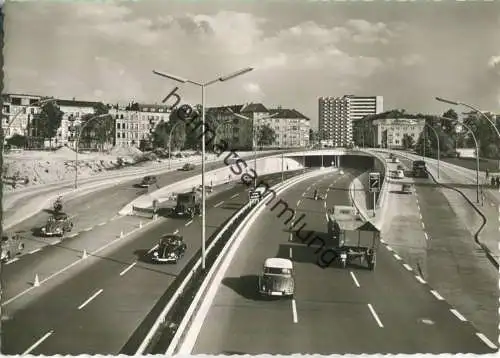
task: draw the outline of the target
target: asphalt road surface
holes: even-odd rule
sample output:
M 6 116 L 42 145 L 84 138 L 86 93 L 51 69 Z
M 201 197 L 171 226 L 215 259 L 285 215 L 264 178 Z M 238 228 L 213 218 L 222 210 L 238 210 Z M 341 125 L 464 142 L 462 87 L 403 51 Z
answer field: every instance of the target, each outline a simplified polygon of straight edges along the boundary
M 284 224 L 285 216 L 278 218 L 275 213 L 265 211 L 255 223 L 230 265 L 206 318 L 191 354 L 286 354 L 301 353 L 305 354 L 420 353 L 489 353 L 494 352 L 477 334 L 473 326 L 457 317 L 449 304 L 432 293 L 430 287 L 416 278 L 415 273 L 409 270 L 383 245 L 378 249 L 376 270 L 370 271 L 353 263 L 345 269 L 333 265 L 325 269 L 318 266 L 316 249 L 297 242 L 289 242 L 289 235 Z M 340 205 L 350 205 L 347 189 L 353 176 L 347 170 L 345 175 L 336 174 L 332 177 L 315 178 L 298 184 L 284 194 L 284 200 L 298 208 L 297 216 L 304 212 L 307 216 L 302 222 L 307 224 L 304 230 L 313 230 L 320 233 L 326 232 L 325 206 Z M 265 258 L 274 257 L 291 258 L 295 266 L 296 291 L 294 299 L 266 300 L 260 299 L 257 290 L 257 281 Z M 314 201 L 311 197 L 315 187 L 324 193 L 331 184 L 326 202 Z
M 200 218 L 196 217 L 193 221 L 188 219 L 169 219 L 162 223 L 127 239 L 121 244 L 112 247 L 88 258 L 85 262 L 63 274 L 60 278 L 49 281 L 11 302 L 3 308 L 6 318 L 2 323 L 3 354 L 20 354 L 25 353 L 50 355 L 55 354 L 117 354 L 132 334 L 185 265 L 200 248 Z M 227 191 L 215 195 L 207 201 L 207 238 L 225 221 L 247 201 L 247 186 L 240 184 Z M 186 254 L 177 265 L 154 265 L 147 260 L 147 252 L 153 248 L 163 234 L 175 232 L 183 235 L 188 247 Z M 269 183 L 281 181 L 281 174 L 274 174 Z M 4 272 L 7 282 L 10 275 L 15 275 L 15 269 L 10 272 Z M 32 257 L 26 257 L 23 261 L 28 265 Z
M 63 211 L 73 218 L 74 228 L 72 232 L 65 235 L 66 237 L 74 235 L 76 233 L 87 232 L 100 223 L 109 221 L 114 217 L 119 210 L 139 196 L 147 193 L 147 189 L 136 187 L 141 179 L 129 181 L 91 193 L 87 195 L 63 202 Z M 10 228 L 7 232 L 22 232 L 26 238 L 25 243 L 25 248 L 21 256 L 55 242 L 59 241 L 59 238 L 49 238 L 41 237 L 39 230 L 46 223 L 52 212 L 52 206 L 36 215 Z M 163 187 L 193 176 L 197 175 L 201 173 L 201 165 L 197 165 L 194 171 L 172 171 L 161 175 L 157 175 L 158 183 L 158 187 Z M 206 164 L 206 170 L 208 171 L 226 166 L 223 162 Z M 20 205 L 32 199 L 32 195 L 19 201 L 16 205 Z M 267 153 L 265 154 L 258 154 L 259 157 L 272 155 L 274 153 Z M 67 185 L 62 188 L 72 187 Z M 15 210 L 15 206 L 10 210 Z

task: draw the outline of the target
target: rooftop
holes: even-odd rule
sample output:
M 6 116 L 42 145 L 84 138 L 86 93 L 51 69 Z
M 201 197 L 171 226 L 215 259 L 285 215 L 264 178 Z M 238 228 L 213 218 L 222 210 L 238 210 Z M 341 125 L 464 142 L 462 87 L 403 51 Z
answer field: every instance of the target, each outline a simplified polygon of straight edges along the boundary
M 272 117 L 274 118 L 295 119 L 305 119 L 309 121 L 310 119 L 301 113 L 294 109 L 285 109 L 280 108 L 276 109 L 273 109 L 269 110 L 270 114 L 274 114 L 276 113 L 278 114 Z
M 88 101 L 76 100 L 71 100 L 57 99 L 57 105 L 61 106 L 76 107 L 91 107 L 93 108 L 101 103 L 101 102 Z
M 245 107 L 240 111 L 243 113 L 252 113 L 256 112 L 261 113 L 265 113 L 269 112 L 268 110 L 263 104 L 259 103 L 252 103 L 245 105 Z

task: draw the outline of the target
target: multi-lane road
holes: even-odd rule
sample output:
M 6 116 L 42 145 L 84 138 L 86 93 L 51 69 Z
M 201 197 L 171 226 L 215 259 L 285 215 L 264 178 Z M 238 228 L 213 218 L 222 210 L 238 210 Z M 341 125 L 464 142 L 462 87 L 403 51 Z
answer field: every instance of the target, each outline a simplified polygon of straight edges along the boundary
M 324 269 L 316 265 L 317 257 L 313 248 L 290 241 L 283 219 L 265 210 L 248 233 L 227 271 L 192 350 L 192 354 L 274 354 L 315 353 L 321 354 L 348 353 L 485 353 L 495 352 L 490 341 L 434 290 L 392 251 L 383 244 L 379 249 L 376 268 L 373 272 L 354 265 L 345 269 L 332 266 Z M 297 208 L 297 214 L 306 213 L 307 229 L 322 232 L 326 231 L 325 207 L 350 204 L 347 188 L 355 173 L 346 171 L 345 175 L 310 179 L 295 186 L 283 195 L 283 199 Z M 257 279 L 265 258 L 274 256 L 290 258 L 295 264 L 296 292 L 293 300 L 261 300 L 257 292 Z M 328 194 L 325 202 L 311 200 L 315 188 Z
M 31 353 L 36 354 L 117 354 L 127 342 L 186 264 L 200 248 L 200 219 L 168 219 L 123 238 L 112 246 L 104 247 L 100 252 L 92 254 L 85 260 L 78 260 L 82 252 L 69 246 L 74 238 L 65 240 L 58 244 L 22 258 L 17 262 L 4 266 L 3 283 L 7 287 L 3 309 L 5 317 L 3 324 L 3 354 Z M 246 186 L 241 184 L 211 196 L 207 202 L 207 238 L 247 201 Z M 177 265 L 153 265 L 146 260 L 145 254 L 153 248 L 163 234 L 177 232 L 183 235 L 189 250 Z M 41 263 L 45 264 L 44 268 L 47 272 L 41 276 L 41 285 L 23 290 L 23 286 L 32 280 L 37 268 Z M 47 263 L 54 262 L 56 255 L 58 260 L 63 260 L 65 265 L 62 269 L 52 267 Z M 269 183 L 281 181 L 281 173 L 269 177 Z M 102 199 L 92 211 L 102 209 L 101 205 L 114 205 Z M 89 235 L 103 236 L 99 232 L 89 231 Z M 120 201 L 118 194 L 114 200 Z M 119 222 L 120 218 L 111 222 Z

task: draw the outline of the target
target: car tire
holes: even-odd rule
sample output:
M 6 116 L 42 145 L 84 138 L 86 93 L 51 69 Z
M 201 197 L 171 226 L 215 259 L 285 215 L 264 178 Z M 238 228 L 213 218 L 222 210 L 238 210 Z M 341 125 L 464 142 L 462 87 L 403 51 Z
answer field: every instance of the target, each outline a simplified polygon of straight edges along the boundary
M 11 258 L 11 254 L 9 250 L 6 255 L 5 261 L 9 261 Z
M 25 243 L 20 243 L 18 247 L 19 250 L 24 250 L 25 245 L 23 244 Z

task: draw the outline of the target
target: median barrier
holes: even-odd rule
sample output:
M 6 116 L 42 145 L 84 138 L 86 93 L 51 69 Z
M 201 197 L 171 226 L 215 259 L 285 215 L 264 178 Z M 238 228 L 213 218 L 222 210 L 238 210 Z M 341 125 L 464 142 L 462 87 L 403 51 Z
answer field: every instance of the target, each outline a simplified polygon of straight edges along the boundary
M 123 207 L 119 212 L 119 215 L 133 215 L 133 207 L 150 207 L 153 200 L 158 200 L 160 204 L 168 200 L 172 197 L 172 193 L 177 193 L 191 190 L 194 187 L 198 188 L 201 184 L 202 175 L 199 174 L 190 178 L 171 184 L 147 194 L 142 195 Z M 244 170 L 240 175 L 235 175 L 231 170 L 232 166 L 225 167 L 216 169 L 205 173 L 206 183 L 216 185 L 240 181 L 244 174 Z M 257 159 L 258 176 L 281 172 L 282 168 L 282 158 L 278 157 L 272 157 L 270 158 L 261 158 Z M 303 168 L 301 164 L 294 159 L 290 158 L 284 158 L 283 160 L 286 171 L 294 171 Z M 251 161 L 249 167 L 253 167 L 253 161 Z
M 212 265 L 207 277 L 203 278 L 203 272 L 199 272 L 201 265 L 201 256 L 186 275 L 182 282 L 171 297 L 165 307 L 152 326 L 147 335 L 138 348 L 136 354 L 145 354 L 151 351 L 154 339 L 158 334 L 166 320 L 167 315 L 176 310 L 173 306 L 180 305 L 183 298 L 194 301 L 189 304 L 186 314 L 179 318 L 180 322 L 173 338 L 177 343 L 182 336 L 194 315 L 200 301 L 203 290 L 194 286 L 194 291 L 189 289 L 189 285 L 191 285 L 202 279 L 201 285 L 205 289 L 214 273 L 214 268 L 219 265 Z M 242 218 L 248 218 L 250 213 L 254 212 L 263 206 L 267 199 L 263 199 L 259 204 L 252 206 L 248 203 L 237 212 L 221 229 L 215 236 L 208 246 L 206 252 L 207 258 L 216 255 L 214 259 L 217 263 L 221 260 L 218 258 L 224 255 L 218 251 L 213 249 L 224 244 L 221 251 L 226 252 L 236 236 L 237 229 L 241 226 L 241 222 Z M 290 186 L 290 183 L 295 183 L 313 176 L 311 173 L 298 177 L 294 177 L 272 187 L 277 194 L 276 188 Z M 324 171 L 315 171 L 313 175 L 323 175 Z M 227 241 L 221 240 L 227 237 Z M 187 297 L 182 297 L 184 293 Z M 211 261 L 207 259 L 207 262 Z

